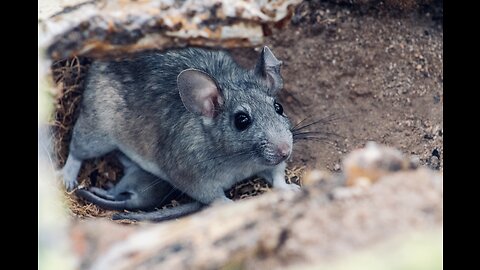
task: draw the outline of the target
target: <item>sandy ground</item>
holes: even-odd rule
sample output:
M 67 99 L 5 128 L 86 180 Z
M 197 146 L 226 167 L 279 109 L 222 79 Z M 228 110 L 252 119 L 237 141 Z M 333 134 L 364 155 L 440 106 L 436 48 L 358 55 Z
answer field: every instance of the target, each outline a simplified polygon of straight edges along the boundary
M 360 147 L 370 140 L 396 147 L 405 153 L 418 156 L 422 164 L 443 171 L 443 25 L 437 9 L 419 10 L 397 14 L 390 11 L 370 9 L 363 10 L 356 7 L 313 1 L 303 3 L 296 11 L 292 23 L 282 30 L 273 30 L 273 34 L 266 41 L 277 57 L 284 62 L 282 72 L 285 82 L 285 88 L 280 97 L 290 118 L 294 124 L 308 117 L 312 120 L 332 115 L 338 119 L 325 125 L 316 125 L 313 130 L 338 133 L 338 136 L 328 135 L 328 142 L 309 141 L 296 143 L 290 166 L 303 166 L 332 170 L 340 169 L 340 160 L 343 155 L 355 148 Z M 232 50 L 236 58 L 245 66 L 254 65 L 258 53 L 251 49 Z

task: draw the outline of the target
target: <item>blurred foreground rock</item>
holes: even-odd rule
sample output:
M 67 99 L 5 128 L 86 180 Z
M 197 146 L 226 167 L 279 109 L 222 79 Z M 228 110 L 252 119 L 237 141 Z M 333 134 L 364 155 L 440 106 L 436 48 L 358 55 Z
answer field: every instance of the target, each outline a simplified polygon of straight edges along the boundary
M 269 269 L 320 266 L 333 261 L 341 255 L 348 255 L 403 233 L 430 230 L 439 231 L 443 222 L 443 177 L 441 173 L 424 168 L 415 169 L 407 167 L 399 169 L 394 165 L 395 172 L 387 171 L 370 185 L 346 186 L 346 176 L 319 172 L 307 174 L 306 178 L 310 177 L 301 193 L 273 192 L 229 205 L 209 207 L 200 213 L 177 220 L 158 224 L 120 225 L 104 219 L 78 221 L 71 230 L 77 253 L 84 269 Z M 428 254 L 440 250 L 437 241 L 435 245 L 437 249 L 426 248 L 426 258 L 436 258 L 440 254 Z M 359 155 L 363 151 L 373 151 L 369 148 L 355 151 L 354 155 Z M 393 150 L 380 152 L 391 154 Z
M 290 17 L 295 6 L 299 4 L 300 0 L 254 1 L 242 0 L 188 0 L 184 1 L 176 0 L 118 1 L 107 0 L 89 1 L 65 1 L 55 0 L 59 5 L 39 5 L 39 46 L 44 48 L 48 57 L 55 60 L 80 55 L 103 57 L 110 55 L 117 55 L 149 49 L 162 49 L 190 45 L 209 46 L 220 46 L 225 48 L 263 45 L 264 30 L 270 27 L 281 27 Z

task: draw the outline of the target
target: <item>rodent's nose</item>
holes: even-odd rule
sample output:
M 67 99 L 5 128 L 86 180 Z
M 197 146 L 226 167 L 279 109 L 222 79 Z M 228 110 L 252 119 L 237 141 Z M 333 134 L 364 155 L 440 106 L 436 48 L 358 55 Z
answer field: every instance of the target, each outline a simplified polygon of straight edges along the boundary
M 283 158 L 287 158 L 290 154 L 291 152 L 291 148 L 289 144 L 287 143 L 280 143 L 277 147 L 277 151 L 278 155 L 282 157 Z

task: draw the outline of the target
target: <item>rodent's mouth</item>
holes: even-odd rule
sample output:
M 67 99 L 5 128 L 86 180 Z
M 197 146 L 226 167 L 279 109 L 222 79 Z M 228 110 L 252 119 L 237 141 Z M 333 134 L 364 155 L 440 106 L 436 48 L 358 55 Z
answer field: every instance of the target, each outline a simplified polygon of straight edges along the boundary
M 265 143 L 258 147 L 259 151 L 260 149 L 259 153 L 261 157 L 261 162 L 265 164 L 263 165 L 270 166 L 275 166 L 288 159 L 291 155 L 291 146 L 286 143 L 280 144 L 273 144 Z
M 274 161 L 270 161 L 266 162 L 269 163 L 267 165 L 271 166 L 275 166 L 279 164 L 284 160 L 282 159 L 283 160 Z
M 272 155 L 270 156 L 266 156 L 263 158 L 265 165 L 270 166 L 275 166 L 286 160 L 291 156 L 289 155 L 285 157 L 280 156 L 276 155 Z

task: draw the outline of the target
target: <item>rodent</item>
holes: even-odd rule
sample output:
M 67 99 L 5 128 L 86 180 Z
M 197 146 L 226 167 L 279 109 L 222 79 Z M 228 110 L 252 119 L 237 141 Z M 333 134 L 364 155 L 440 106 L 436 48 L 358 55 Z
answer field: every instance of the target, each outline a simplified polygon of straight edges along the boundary
M 87 74 L 83 96 L 77 120 L 74 126 L 67 161 L 62 170 L 64 183 L 68 191 L 77 187 L 77 175 L 83 160 L 101 156 L 112 151 L 119 151 L 128 168 L 116 190 L 102 191 L 95 188 L 77 190 L 78 195 L 98 204 L 112 202 L 113 209 L 144 210 L 164 199 L 166 193 L 161 189 L 174 187 L 199 202 L 196 206 L 211 204 L 214 200 L 229 201 L 224 192 L 238 182 L 254 175 L 261 176 L 275 188 L 297 190 L 300 186 L 285 183 L 285 161 L 291 155 L 293 142 L 290 121 L 275 97 L 283 87 L 283 80 L 279 70 L 282 64 L 273 54 L 265 45 L 254 68 L 248 70 L 240 67 L 226 51 L 197 48 L 174 49 L 164 52 L 146 52 L 120 60 L 98 60 L 93 62 Z M 167 181 L 145 193 L 142 187 L 159 179 Z

